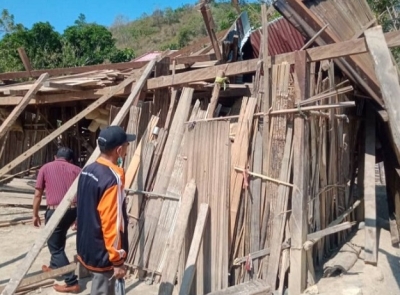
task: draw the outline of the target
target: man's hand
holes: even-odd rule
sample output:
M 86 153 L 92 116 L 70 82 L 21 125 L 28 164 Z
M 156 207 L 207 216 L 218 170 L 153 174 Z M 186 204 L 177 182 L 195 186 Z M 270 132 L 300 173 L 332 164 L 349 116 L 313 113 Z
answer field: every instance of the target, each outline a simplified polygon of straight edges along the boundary
M 41 220 L 39 216 L 38 215 L 34 215 L 36 216 L 33 216 L 32 220 L 34 227 L 38 227 L 37 228 L 41 226 Z
M 113 276 L 117 279 L 124 278 L 124 277 L 126 273 L 126 268 L 123 264 L 122 266 L 116 267 L 114 267 L 114 274 Z

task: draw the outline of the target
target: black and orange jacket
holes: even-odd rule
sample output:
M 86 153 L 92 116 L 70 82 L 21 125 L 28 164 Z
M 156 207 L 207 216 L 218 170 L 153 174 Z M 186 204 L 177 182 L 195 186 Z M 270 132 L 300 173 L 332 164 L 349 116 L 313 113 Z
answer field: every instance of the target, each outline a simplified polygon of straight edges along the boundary
M 77 193 L 77 247 L 78 259 L 87 269 L 99 272 L 111 270 L 115 266 L 119 266 L 123 264 L 128 252 L 128 245 L 127 228 L 128 220 L 126 211 L 124 187 L 124 173 L 123 169 L 100 157 L 97 161 L 85 167 L 82 171 L 79 178 Z

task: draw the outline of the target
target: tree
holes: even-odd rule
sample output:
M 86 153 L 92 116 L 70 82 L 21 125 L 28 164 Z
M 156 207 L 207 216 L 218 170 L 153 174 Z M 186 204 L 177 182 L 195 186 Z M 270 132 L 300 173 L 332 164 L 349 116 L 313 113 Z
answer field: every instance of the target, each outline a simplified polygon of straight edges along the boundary
M 36 23 L 29 29 L 14 23 L 14 16 L 3 10 L 0 22 L 0 27 L 5 34 L 0 41 L 0 72 L 25 70 L 18 53 L 18 48 L 23 47 L 30 59 L 31 64 L 34 69 L 42 69 L 60 67 L 68 67 L 99 64 L 105 62 L 119 62 L 130 61 L 134 56 L 134 51 L 131 49 L 118 49 L 110 31 L 105 27 L 94 23 L 88 24 L 84 15 L 80 14 L 74 24 L 66 29 L 62 35 L 56 32 L 49 22 L 40 22 Z

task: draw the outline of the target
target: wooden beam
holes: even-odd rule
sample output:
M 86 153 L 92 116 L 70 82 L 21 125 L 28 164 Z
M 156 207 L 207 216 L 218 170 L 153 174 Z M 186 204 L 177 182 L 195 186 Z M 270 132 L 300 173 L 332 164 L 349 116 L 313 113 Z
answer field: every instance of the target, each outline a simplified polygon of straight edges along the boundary
M 54 82 L 50 81 L 46 81 L 48 82 L 45 82 L 44 86 L 47 87 L 53 88 L 61 90 L 72 91 L 82 91 L 84 90 L 81 86 L 77 85 L 70 85 L 59 83 Z
M 368 104 L 367 107 L 365 121 L 365 145 L 364 180 L 364 195 L 365 217 L 365 254 L 364 259 L 365 263 L 368 263 L 376 265 L 378 252 L 377 245 L 378 241 L 377 238 L 377 216 L 376 199 L 375 176 L 375 139 L 376 135 L 375 114 L 370 106 Z
M 211 99 L 207 110 L 207 118 L 211 118 L 214 117 L 214 114 L 216 106 L 218 101 L 220 90 L 222 86 L 219 82 L 215 81 Z M 218 71 L 216 78 L 224 78 L 225 74 L 223 71 Z
M 32 67 L 29 59 L 24 48 L 22 47 L 17 49 L 20 57 L 27 72 L 29 76 L 32 76 L 31 71 L 32 71 Z
M 51 76 L 69 75 L 74 74 L 83 73 L 92 71 L 109 70 L 117 70 L 136 69 L 140 69 L 148 63 L 147 61 L 141 62 L 129 62 L 109 64 L 104 64 L 88 66 L 77 67 L 61 68 L 50 69 L 38 70 L 31 70 L 31 77 L 38 77 L 44 73 L 48 73 L 50 77 Z M 30 77 L 29 73 L 25 71 L 21 71 L 17 72 L 1 73 L 0 76 L 0 80 L 8 80 L 26 78 Z
M 374 62 L 375 70 L 376 75 L 380 84 L 383 99 L 388 116 L 391 135 L 395 146 L 393 147 L 399 161 L 400 157 L 400 101 L 398 98 L 400 91 L 400 87 L 396 67 L 393 63 L 389 49 L 385 41 L 385 37 L 380 26 L 366 30 L 364 34 L 367 46 Z
M 179 73 L 174 76 L 167 76 L 149 79 L 147 85 L 148 90 L 165 87 L 175 86 L 187 83 L 202 81 L 207 80 L 212 80 L 216 75 L 219 70 L 224 70 L 227 77 L 242 74 L 252 73 L 256 71 L 258 59 L 249 60 L 219 65 L 215 66 L 183 73 Z M 307 62 L 315 62 L 329 59 L 333 59 L 350 55 L 354 55 L 368 52 L 364 38 L 311 48 L 306 50 Z M 266 67 L 271 67 L 271 64 L 278 64 L 284 62 L 294 64 L 295 52 L 277 55 L 263 60 Z M 389 48 L 391 48 L 400 46 L 400 31 L 396 31 L 394 32 L 386 33 L 385 38 Z
M 167 260 L 164 268 L 162 272 L 162 277 L 158 295 L 172 295 L 179 263 L 179 259 L 182 251 L 182 248 L 191 210 L 193 205 L 196 189 L 196 185 L 193 178 L 186 186 L 182 197 L 180 206 L 177 213 L 177 219 L 175 225 L 174 231 L 169 240 L 168 247 L 166 254 Z
M 48 78 L 48 74 L 44 74 L 39 77 L 39 78 L 32 86 L 30 90 L 28 91 L 24 97 L 19 103 L 12 111 L 9 115 L 6 120 L 4 120 L 0 127 L 0 139 L 7 133 L 13 124 L 24 110 L 29 103 L 29 101 L 34 94 L 42 87 L 44 81 Z
M 20 285 L 16 291 L 18 292 L 19 291 L 23 288 L 40 282 L 49 279 L 54 278 L 73 271 L 76 269 L 76 263 L 72 263 L 68 265 L 60 268 L 55 269 L 45 273 L 40 273 L 24 279 L 22 280 Z M 4 287 L 3 285 L 1 288 L 0 286 L 0 292 L 3 291 Z
M 46 225 L 41 234 L 36 240 L 29 252 L 21 262 L 15 273 L 11 277 L 10 281 L 0 295 L 12 295 L 20 284 L 22 279 L 25 275 L 39 254 L 44 244 L 53 232 L 68 209 L 77 192 L 78 177 L 73 183 L 67 192 L 62 201 Z M 146 67 L 143 72 L 142 76 L 136 84 L 131 94 L 126 101 L 113 121 L 111 125 L 117 125 L 121 124 L 124 118 L 129 111 L 132 104 L 137 103 L 136 99 L 144 86 L 147 79 L 154 67 L 156 61 L 152 60 Z M 67 122 L 72 122 L 71 126 L 95 109 L 113 95 L 112 91 L 96 102 L 69 121 Z M 47 140 L 43 140 L 29 150 L 30 152 L 28 157 L 45 144 L 49 142 L 48 137 Z M 97 147 L 96 149 L 88 160 L 85 166 L 95 161 L 100 154 L 99 150 Z M 129 85 L 135 77 L 131 76 L 119 85 L 121 89 Z M 62 133 L 58 132 L 65 125 L 63 125 L 51 134 L 51 138 Z M 115 91 L 120 90 L 117 87 Z M 26 156 L 25 152 L 22 156 Z
M 216 27 L 212 16 L 211 11 L 206 1 L 203 1 L 200 5 L 200 10 L 202 14 L 208 34 L 210 38 L 216 57 L 217 60 L 222 60 L 222 56 L 217 37 L 216 36 L 215 27 Z
M 214 53 L 212 54 L 197 55 L 189 56 L 177 57 L 175 58 L 176 64 L 190 64 L 198 62 L 204 62 L 209 61 L 216 60 L 216 56 Z M 171 62 L 172 64 L 172 59 Z
M 179 295 L 186 295 L 190 294 L 190 292 L 194 276 L 196 271 L 196 267 L 197 259 L 203 239 L 203 235 L 208 215 L 209 209 L 209 205 L 205 203 L 200 204 L 200 205 L 196 223 L 194 231 L 186 264 L 181 284 L 181 287 L 179 291 Z
M 289 284 L 289 293 L 292 295 L 300 295 L 304 290 L 306 286 L 307 273 L 306 268 L 306 254 L 303 245 L 307 237 L 307 181 L 306 177 L 307 173 L 306 145 L 307 140 L 305 132 L 305 125 L 303 117 L 296 117 L 294 120 L 293 158 L 293 183 L 296 188 L 292 193 L 292 213 L 290 221 L 291 235 L 290 263 Z M 308 79 L 306 63 L 306 55 L 304 51 L 294 53 L 296 56 L 295 70 L 296 92 L 297 102 L 304 100 L 307 96 L 307 91 Z

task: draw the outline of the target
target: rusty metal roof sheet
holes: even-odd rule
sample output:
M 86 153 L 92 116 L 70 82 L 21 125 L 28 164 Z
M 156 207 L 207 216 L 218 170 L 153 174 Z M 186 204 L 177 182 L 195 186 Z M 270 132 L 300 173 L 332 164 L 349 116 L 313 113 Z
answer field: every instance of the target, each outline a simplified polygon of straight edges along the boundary
M 306 38 L 289 22 L 285 18 L 281 17 L 269 23 L 268 30 L 268 47 L 269 55 L 273 56 L 276 55 L 295 51 L 300 49 L 304 46 Z M 258 58 L 260 49 L 262 32 L 261 29 L 256 29 L 258 30 L 253 31 L 250 37 L 250 41 L 253 49 L 254 58 Z

